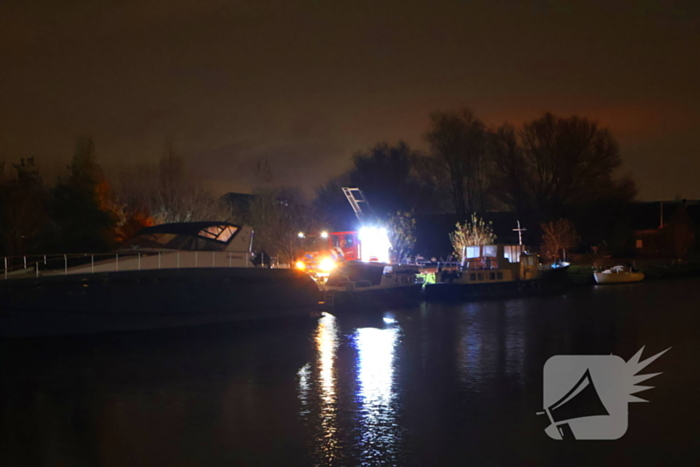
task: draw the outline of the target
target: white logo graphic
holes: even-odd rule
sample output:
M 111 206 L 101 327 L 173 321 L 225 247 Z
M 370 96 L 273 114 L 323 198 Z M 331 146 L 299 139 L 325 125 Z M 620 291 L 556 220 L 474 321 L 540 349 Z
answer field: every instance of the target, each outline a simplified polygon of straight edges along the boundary
M 547 415 L 551 424 L 545 430 L 548 436 L 557 440 L 567 439 L 586 440 L 611 440 L 618 439 L 626 433 L 628 425 L 628 402 L 648 402 L 632 395 L 653 388 L 649 386 L 636 385 L 662 373 L 638 375 L 636 374 L 670 349 L 665 350 L 640 362 L 644 346 L 627 362 L 615 355 L 561 355 L 550 357 L 544 367 L 544 412 L 537 413 Z

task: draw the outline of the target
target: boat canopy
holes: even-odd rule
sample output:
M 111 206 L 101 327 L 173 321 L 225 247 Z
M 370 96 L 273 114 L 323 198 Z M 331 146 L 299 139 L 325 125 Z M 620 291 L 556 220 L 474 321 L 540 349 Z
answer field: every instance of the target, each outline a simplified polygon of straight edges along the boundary
M 191 251 L 226 251 L 227 246 L 242 227 L 225 222 L 193 222 L 191 223 L 177 223 L 163 224 L 142 229 L 137 236 L 126 242 L 124 249 L 169 249 Z

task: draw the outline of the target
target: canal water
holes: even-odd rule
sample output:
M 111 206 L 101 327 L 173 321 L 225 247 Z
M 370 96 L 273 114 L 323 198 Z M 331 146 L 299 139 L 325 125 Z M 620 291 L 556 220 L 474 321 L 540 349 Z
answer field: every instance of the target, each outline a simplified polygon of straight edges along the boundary
M 700 465 L 698 442 L 700 415 L 700 279 L 576 289 L 564 295 L 455 304 L 429 304 L 375 313 L 326 314 L 314 321 L 64 338 L 9 340 L 0 342 L 1 375 L 0 398 L 0 466 L 448 466 L 499 465 L 538 466 Z M 644 383 L 655 388 L 636 394 L 650 402 L 628 404 L 628 432 L 617 441 L 553 441 L 544 432 L 550 421 L 543 412 L 543 365 L 553 355 L 618 355 L 627 361 L 644 346 L 643 358 L 672 347 L 642 373 L 663 373 Z

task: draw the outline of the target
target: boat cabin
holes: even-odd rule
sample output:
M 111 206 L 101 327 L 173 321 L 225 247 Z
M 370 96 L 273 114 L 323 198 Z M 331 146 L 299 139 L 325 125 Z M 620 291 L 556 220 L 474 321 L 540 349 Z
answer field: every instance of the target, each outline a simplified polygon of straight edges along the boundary
M 391 288 L 409 286 L 413 286 L 417 284 L 419 272 L 417 268 L 379 263 L 349 262 L 339 267 L 331 272 L 327 281 L 325 284 L 326 288 L 337 288 L 345 290 L 353 290 L 371 288 Z
M 142 229 L 137 236 L 131 239 L 123 246 L 121 250 L 169 250 L 192 251 L 251 251 L 252 237 L 252 228 L 245 226 L 236 225 L 225 222 L 193 222 L 189 223 L 174 223 L 158 225 Z
M 468 246 L 464 249 L 462 262 L 460 266 L 461 278 L 460 282 L 469 283 L 506 282 L 514 281 L 533 280 L 539 278 L 540 273 L 537 256 L 527 253 L 524 245 L 509 245 L 495 244 L 491 245 Z

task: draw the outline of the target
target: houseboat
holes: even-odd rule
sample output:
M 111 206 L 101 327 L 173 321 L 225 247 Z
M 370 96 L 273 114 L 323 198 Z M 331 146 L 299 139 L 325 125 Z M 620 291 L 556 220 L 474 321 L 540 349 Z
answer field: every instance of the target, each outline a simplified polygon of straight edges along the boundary
M 144 229 L 121 249 L 109 255 L 62 255 L 29 263 L 18 271 L 5 271 L 4 280 L 0 280 L 0 335 L 5 337 L 126 331 L 220 323 L 288 316 L 307 316 L 316 312 L 320 296 L 319 288 L 307 274 L 293 269 L 256 268 L 251 263 L 253 228 L 221 222 L 198 222 L 160 225 Z
M 539 266 L 538 256 L 527 253 L 523 245 L 499 245 L 491 245 L 469 246 L 465 248 L 462 263 L 454 265 L 441 267 L 436 273 L 434 283 L 426 284 L 425 291 L 426 300 L 485 298 L 498 297 L 534 293 L 540 290 L 543 272 Z

